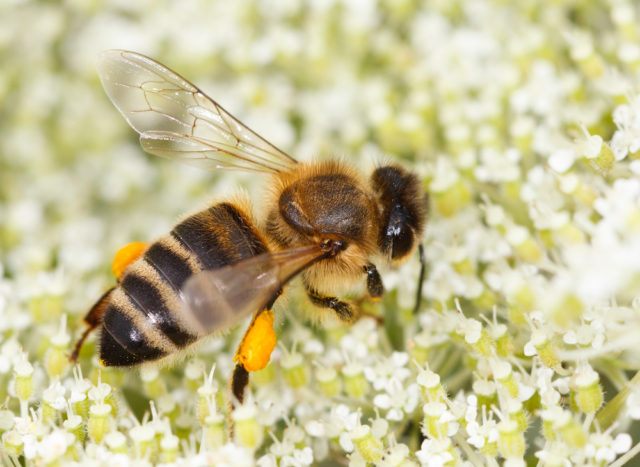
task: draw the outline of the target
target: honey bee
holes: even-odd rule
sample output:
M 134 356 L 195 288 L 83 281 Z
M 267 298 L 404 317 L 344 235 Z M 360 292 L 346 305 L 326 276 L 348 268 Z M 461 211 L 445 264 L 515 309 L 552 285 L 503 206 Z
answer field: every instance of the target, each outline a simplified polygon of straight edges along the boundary
M 100 54 L 96 67 L 107 95 L 132 128 L 140 134 L 141 147 L 149 153 L 209 169 L 237 169 L 258 172 L 270 177 L 264 221 L 254 222 L 249 204 L 237 201 L 219 202 L 180 221 L 170 232 L 149 244 L 133 243 L 117 253 L 113 266 L 118 283 L 101 297 L 84 318 L 88 327 L 76 345 L 70 359 L 75 360 L 85 339 L 93 329 L 100 328 L 99 358 L 105 366 L 131 366 L 169 357 L 206 336 L 226 330 L 253 314 L 253 319 L 237 351 L 231 385 L 234 396 L 241 402 L 251 373 L 265 367 L 275 345 L 272 307 L 287 282 L 298 274 L 313 305 L 332 310 L 341 321 L 353 322 L 359 311 L 352 303 L 332 295 L 341 285 L 366 280 L 367 294 L 375 300 L 384 294 L 381 277 L 370 258 L 377 257 L 392 263 L 406 258 L 417 246 L 425 225 L 425 197 L 418 178 L 395 164 L 377 167 L 368 179 L 356 169 L 336 160 L 300 163 L 241 123 L 217 103 L 180 75 L 142 54 L 113 49 Z

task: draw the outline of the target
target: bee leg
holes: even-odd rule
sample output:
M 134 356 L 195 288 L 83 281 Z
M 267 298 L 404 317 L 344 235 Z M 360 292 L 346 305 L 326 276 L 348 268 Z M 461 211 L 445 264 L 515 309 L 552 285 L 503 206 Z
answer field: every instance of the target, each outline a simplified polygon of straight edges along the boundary
M 380 299 L 384 293 L 384 287 L 379 273 L 376 268 L 376 266 L 371 263 L 369 263 L 364 267 L 364 271 L 367 275 L 367 290 L 371 298 L 375 301 Z
M 109 303 L 110 294 L 114 291 L 115 287 L 113 287 L 105 292 L 97 302 L 93 306 L 84 318 L 84 320 L 88 327 L 74 346 L 74 348 L 69 358 L 71 362 L 76 362 L 82 346 L 88 335 L 102 323 L 102 320 Z
M 235 367 L 233 373 L 231 381 L 231 387 L 233 395 L 237 399 L 239 403 L 242 403 L 244 398 L 244 392 L 249 382 L 249 373 L 240 362 Z
M 424 253 L 424 249 L 421 243 L 418 248 L 419 250 L 419 257 L 421 266 L 418 281 L 415 306 L 412 314 L 417 314 L 419 310 L 421 304 L 422 298 L 422 291 L 425 273 L 426 267 L 426 261 Z
M 124 271 L 129 265 L 140 257 L 146 250 L 149 244 L 142 242 L 133 242 L 124 246 L 117 251 L 112 262 L 112 271 L 117 280 L 119 281 Z
M 359 314 L 353 307 L 351 304 L 336 297 L 322 295 L 305 282 L 306 293 L 313 304 L 320 307 L 332 309 L 337 315 L 340 320 L 349 323 L 351 323 L 355 321 Z
M 274 321 L 273 304 L 281 292 L 278 292 L 275 298 L 262 310 L 256 312 L 236 352 L 234 359 L 236 366 L 233 373 L 231 383 L 232 393 L 241 404 L 244 398 L 244 392 L 249 382 L 249 372 L 257 371 L 266 367 L 270 360 L 270 356 L 276 345 L 276 336 L 273 326 Z

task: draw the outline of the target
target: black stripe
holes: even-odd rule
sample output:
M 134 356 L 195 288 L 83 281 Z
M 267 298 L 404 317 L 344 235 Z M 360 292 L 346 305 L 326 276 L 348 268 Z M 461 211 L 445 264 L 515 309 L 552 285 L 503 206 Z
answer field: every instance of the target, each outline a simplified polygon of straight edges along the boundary
M 123 366 L 132 365 L 146 361 L 160 358 L 167 354 L 163 350 L 150 346 L 142 333 L 127 316 L 124 311 L 111 304 L 106 311 L 103 323 L 103 329 L 100 348 L 101 358 L 106 365 L 119 366 Z
M 196 336 L 193 335 L 181 328 L 172 314 L 180 310 L 173 311 L 168 308 L 160 293 L 150 281 L 134 272 L 125 275 L 120 285 L 124 292 L 129 296 L 136 307 L 146 315 L 146 319 L 150 321 L 158 328 L 173 342 L 179 347 L 183 347 L 191 343 L 196 340 Z
M 174 227 L 170 234 L 184 246 L 193 253 L 205 269 L 215 269 L 247 259 L 268 250 L 246 218 L 232 205 L 228 203 L 222 203 L 193 215 Z M 219 236 L 224 237 L 225 241 L 221 243 Z M 216 226 L 215 236 L 211 227 Z
M 99 347 L 101 363 L 106 366 L 132 366 L 143 362 L 145 360 L 138 356 L 134 355 L 125 349 L 111 334 L 106 328 L 102 328 Z
M 232 243 L 237 246 L 239 255 L 244 259 L 252 257 L 267 252 L 266 246 L 257 235 L 254 228 L 239 210 L 232 205 L 224 202 L 220 206 L 232 220 L 239 230 L 231 231 L 231 237 Z
M 206 231 L 207 220 L 202 217 L 207 216 L 205 211 L 187 219 L 178 225 L 171 231 L 171 235 L 181 243 L 186 248 L 193 253 L 204 269 L 217 269 L 231 263 L 231 260 L 212 233 Z
M 178 293 L 183 284 L 194 272 L 186 259 L 178 255 L 168 247 L 160 242 L 155 242 L 149 248 L 144 255 L 144 259 L 155 268 L 158 272 L 173 288 Z

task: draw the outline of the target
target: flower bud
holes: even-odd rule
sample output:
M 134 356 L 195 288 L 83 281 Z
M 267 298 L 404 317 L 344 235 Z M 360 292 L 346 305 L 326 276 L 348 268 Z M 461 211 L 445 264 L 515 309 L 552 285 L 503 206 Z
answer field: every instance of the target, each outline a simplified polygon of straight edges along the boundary
M 204 425 L 206 418 L 212 414 L 211 411 L 212 405 L 215 411 L 215 396 L 217 392 L 217 384 L 214 386 L 205 385 L 204 385 L 198 389 L 198 395 L 196 403 L 196 416 L 200 424 Z
M 341 385 L 341 380 L 338 378 L 336 370 L 332 367 L 328 367 L 322 366 L 317 369 L 315 374 L 318 385 L 323 394 L 328 397 L 331 398 L 339 394 L 342 388 Z
M 206 416 L 204 426 L 206 446 L 210 449 L 215 449 L 226 443 L 226 433 L 224 423 L 224 416 L 219 413 Z
M 258 387 L 270 384 L 276 380 L 276 365 L 269 363 L 263 369 L 253 372 L 251 378 L 253 383 Z
M 416 380 L 421 390 L 423 397 L 426 402 L 441 402 L 446 394 L 440 382 L 440 376 L 431 370 L 425 369 L 427 370 L 420 370 Z
M 587 441 L 587 436 L 583 428 L 572 416 L 570 412 L 566 411 L 562 411 L 555 419 L 555 422 L 553 427 L 563 441 L 573 448 L 581 448 L 585 446 Z
M 75 436 L 76 440 L 83 442 L 85 438 L 85 430 L 83 424 L 83 420 L 81 416 L 71 414 L 63 423 L 64 429 Z
M 96 403 L 91 406 L 90 410 L 87 430 L 90 438 L 96 443 L 100 443 L 104 437 L 111 429 L 111 416 L 112 408 L 109 404 L 103 403 Z
M 509 322 L 519 325 L 523 325 L 527 323 L 526 317 L 536 306 L 537 299 L 535 294 L 529 285 L 523 285 L 514 292 L 510 298 L 509 317 Z
M 21 455 L 23 451 L 23 447 L 24 443 L 20 434 L 14 430 L 12 430 L 4 434 L 2 438 L 3 442 L 3 450 L 7 455 L 17 457 Z
M 518 395 L 518 385 L 514 378 L 511 364 L 505 361 L 495 361 L 492 365 L 495 379 L 500 385 L 512 398 L 516 398 Z
M 32 379 L 34 370 L 32 366 L 25 357 L 15 364 L 14 369 L 15 374 L 14 385 L 14 389 L 17 396 L 21 402 L 25 403 L 30 399 L 34 392 L 34 387 Z
M 425 332 L 421 332 L 414 337 L 413 342 L 413 346 L 410 351 L 412 360 L 415 360 L 420 366 L 424 365 L 427 361 L 430 353 L 431 347 L 431 336 Z
M 262 442 L 264 434 L 263 427 L 257 422 L 257 410 L 254 406 L 244 405 L 235 409 L 233 413 L 233 418 L 235 422 L 234 431 L 234 436 L 236 443 L 251 450 L 258 448 Z
M 527 429 L 529 421 L 527 415 L 523 409 L 523 404 L 518 400 L 514 398 L 507 401 L 505 405 L 507 413 L 510 419 L 516 421 L 518 425 L 518 428 L 523 434 Z
M 491 410 L 491 407 L 497 404 L 497 395 L 496 386 L 493 382 L 485 380 L 478 380 L 473 383 L 472 388 L 474 393 L 478 399 L 478 406 L 480 409 L 483 405 L 489 410 Z
M 160 372 L 157 366 L 147 365 L 149 366 L 143 366 L 140 371 L 140 376 L 144 386 L 145 393 L 152 399 L 156 399 L 165 394 L 166 392 L 166 388 L 164 382 L 159 376 Z
M 575 378 L 574 399 L 579 409 L 588 414 L 596 412 L 601 407 L 603 400 L 603 392 L 599 382 L 599 377 L 598 373 L 588 368 L 587 371 L 583 372 Z
M 178 414 L 178 405 L 172 394 L 166 394 L 157 399 L 156 404 L 158 408 L 159 413 L 162 413 L 164 417 L 168 418 L 171 422 L 175 421 Z
M 175 462 L 177 458 L 179 445 L 179 438 L 172 434 L 166 434 L 162 439 L 160 443 L 160 450 L 161 454 L 160 459 L 161 462 L 166 464 Z
M 187 362 L 185 367 L 184 374 L 185 379 L 187 388 L 193 391 L 197 391 L 201 384 L 201 380 L 204 367 L 205 369 L 204 363 L 200 360 L 196 359 L 192 359 Z
M 615 156 L 609 145 L 605 143 L 603 143 L 600 151 L 595 158 L 591 159 L 596 169 L 602 172 L 607 172 L 611 170 L 614 166 L 616 161 Z
M 85 420 L 89 417 L 89 400 L 86 393 L 79 392 L 72 390 L 70 397 L 70 401 L 72 405 L 73 411 L 80 416 Z
M 441 439 L 448 437 L 450 428 L 449 423 L 453 421 L 454 419 L 453 415 L 447 410 L 447 405 L 442 402 L 427 402 L 423 407 L 424 417 L 422 431 L 428 438 Z
M 188 439 L 192 432 L 192 427 L 194 423 L 193 417 L 183 412 L 176 417 L 175 423 L 175 433 L 179 438 L 184 439 Z
M 532 336 L 531 341 L 536 350 L 539 357 L 543 364 L 549 368 L 554 369 L 559 368 L 561 363 L 560 359 L 559 359 L 556 347 L 547 337 L 542 331 L 535 331 Z
M 369 426 L 365 425 L 359 425 L 351 431 L 350 436 L 356 450 L 367 462 L 375 464 L 381 460 L 383 452 L 383 445 L 381 441 L 374 437 Z
M 498 448 L 501 455 L 506 458 L 515 457 L 521 459 L 525 452 L 525 441 L 523 431 L 521 431 L 517 421 L 509 419 L 507 419 L 500 422 L 497 427 L 499 435 L 498 440 Z
M 497 356 L 505 358 L 510 356 L 513 354 L 515 346 L 506 326 L 502 324 L 497 324 L 499 325 L 494 326 L 491 333 L 495 343 Z
M 147 424 L 136 426 L 130 430 L 130 436 L 133 441 L 134 445 L 139 456 L 144 458 L 151 455 L 155 449 L 155 432 L 152 427 Z
M 527 263 L 538 263 L 542 258 L 543 254 L 541 249 L 537 242 L 534 240 L 526 229 L 517 225 L 508 230 L 506 234 L 507 241 L 513 246 L 516 255 L 520 261 Z
M 342 368 L 342 372 L 344 383 L 346 393 L 351 397 L 356 398 L 364 397 L 369 391 L 369 384 L 365 377 L 362 366 L 357 363 L 353 362 L 347 364 Z
M 433 193 L 433 205 L 437 211 L 445 217 L 450 217 L 469 205 L 471 198 L 471 193 L 467 185 L 460 180 L 459 180 L 443 191 Z
M 401 444 L 397 444 L 390 447 L 379 465 L 386 467 L 415 467 L 418 465 L 411 458 L 411 454 L 408 446 Z
M 294 389 L 302 387 L 306 385 L 308 381 L 308 370 L 302 354 L 292 351 L 291 353 L 284 356 L 281 361 L 281 367 L 283 371 L 283 376 L 288 385 Z
M 120 453 L 125 454 L 128 452 L 127 443 L 126 437 L 121 432 L 117 431 L 112 431 L 105 436 L 104 440 L 106 444 L 113 453 Z
M 51 344 L 45 355 L 45 368 L 48 375 L 52 379 L 63 374 L 70 363 L 67 353 L 71 337 L 66 329 L 66 315 L 63 315 L 61 321 L 60 329 L 51 339 L 50 344 Z

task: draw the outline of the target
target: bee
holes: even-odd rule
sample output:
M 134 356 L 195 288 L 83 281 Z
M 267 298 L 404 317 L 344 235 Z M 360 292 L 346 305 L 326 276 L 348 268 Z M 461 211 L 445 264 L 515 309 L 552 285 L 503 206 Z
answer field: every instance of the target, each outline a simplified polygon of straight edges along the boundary
M 371 258 L 376 257 L 392 263 L 405 259 L 416 247 L 423 232 L 426 215 L 425 195 L 416 176 L 397 165 L 378 166 L 368 178 L 344 162 L 334 160 L 300 163 L 250 129 L 187 80 L 161 64 L 141 54 L 120 50 L 107 50 L 97 60 L 98 75 L 109 98 L 139 136 L 144 151 L 207 169 L 237 169 L 261 173 L 270 178 L 263 221 L 255 222 L 249 204 L 236 201 L 219 202 L 182 220 L 167 234 L 149 244 L 132 243 L 118 252 L 112 265 L 118 282 L 96 302 L 84 319 L 88 327 L 76 344 L 70 359 L 76 360 L 83 342 L 92 330 L 100 328 L 99 358 L 104 366 L 132 366 L 169 357 L 211 334 L 224 331 L 248 317 L 254 315 L 236 353 L 231 385 L 233 395 L 242 403 L 250 372 L 266 367 L 275 344 L 272 308 L 286 283 L 299 274 L 306 293 L 313 305 L 330 310 L 343 322 L 353 322 L 359 314 L 354 304 L 333 295 L 342 285 L 365 281 L 369 297 L 377 300 L 385 293 L 381 277 Z

